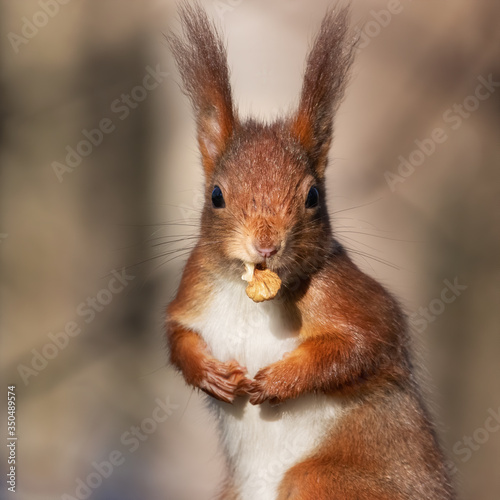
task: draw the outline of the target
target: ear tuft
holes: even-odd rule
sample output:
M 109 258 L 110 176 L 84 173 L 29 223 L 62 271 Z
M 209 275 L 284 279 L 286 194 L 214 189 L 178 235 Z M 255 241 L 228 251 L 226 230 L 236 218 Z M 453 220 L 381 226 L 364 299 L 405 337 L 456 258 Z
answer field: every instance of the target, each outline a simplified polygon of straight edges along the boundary
M 350 11 L 349 7 L 344 7 L 336 12 L 332 10 L 327 13 L 323 20 L 318 34 L 308 56 L 298 111 L 293 118 L 291 124 L 292 133 L 300 142 L 310 157 L 319 178 L 323 178 L 327 163 L 327 158 L 333 134 L 333 116 L 343 97 L 354 53 L 354 40 L 349 37 L 348 23 Z
M 196 3 L 192 5 L 185 3 L 179 7 L 183 36 L 169 35 L 167 39 L 177 63 L 182 80 L 185 93 L 189 96 L 193 106 L 197 123 L 198 142 L 206 177 L 211 178 L 217 160 L 224 151 L 233 132 L 235 125 L 235 120 L 225 46 L 216 28 L 200 5 Z

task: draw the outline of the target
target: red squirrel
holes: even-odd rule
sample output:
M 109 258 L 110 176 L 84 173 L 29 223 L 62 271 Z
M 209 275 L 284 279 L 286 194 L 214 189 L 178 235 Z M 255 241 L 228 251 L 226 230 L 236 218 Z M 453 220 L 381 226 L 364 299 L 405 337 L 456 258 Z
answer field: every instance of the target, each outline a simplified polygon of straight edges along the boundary
M 168 307 L 166 329 L 171 362 L 180 372 L 188 384 L 205 392 L 220 425 L 221 440 L 228 462 L 229 478 L 220 491 L 219 500 L 410 500 L 455 499 L 431 419 L 424 405 L 412 368 L 407 322 L 397 302 L 379 283 L 359 270 L 336 239 L 328 215 L 325 188 L 325 174 L 333 132 L 333 118 L 344 93 L 355 46 L 349 30 L 349 8 L 335 9 L 326 13 L 308 57 L 297 111 L 270 123 L 239 119 L 232 97 L 225 46 L 216 27 L 198 4 L 179 7 L 183 33 L 167 37 L 193 108 L 197 125 L 197 138 L 205 180 L 205 198 L 199 239 L 187 262 L 176 297 Z M 277 295 L 257 304 L 248 296 L 242 274 L 256 266 L 278 276 L 281 284 Z

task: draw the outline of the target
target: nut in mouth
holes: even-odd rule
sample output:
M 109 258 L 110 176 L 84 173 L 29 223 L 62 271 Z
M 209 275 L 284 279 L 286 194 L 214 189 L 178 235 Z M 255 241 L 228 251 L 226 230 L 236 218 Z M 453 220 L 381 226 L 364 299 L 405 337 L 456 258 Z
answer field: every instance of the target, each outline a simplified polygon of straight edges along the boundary
M 266 267 L 264 262 L 256 265 L 248 262 L 244 262 L 246 272 L 242 275 L 242 279 L 248 282 L 246 290 L 246 295 L 256 303 L 274 299 L 281 287 L 281 280 L 277 274 Z

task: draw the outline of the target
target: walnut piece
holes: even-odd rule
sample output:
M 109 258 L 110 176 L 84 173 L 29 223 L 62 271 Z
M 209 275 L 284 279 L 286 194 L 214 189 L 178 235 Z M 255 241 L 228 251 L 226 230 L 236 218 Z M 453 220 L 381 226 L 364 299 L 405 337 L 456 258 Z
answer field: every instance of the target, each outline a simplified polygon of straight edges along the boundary
M 270 270 L 257 268 L 252 264 L 245 263 L 246 272 L 242 277 L 242 279 L 249 282 L 246 291 L 247 296 L 255 302 L 261 302 L 273 299 L 277 294 L 281 286 L 281 280 L 277 274 Z

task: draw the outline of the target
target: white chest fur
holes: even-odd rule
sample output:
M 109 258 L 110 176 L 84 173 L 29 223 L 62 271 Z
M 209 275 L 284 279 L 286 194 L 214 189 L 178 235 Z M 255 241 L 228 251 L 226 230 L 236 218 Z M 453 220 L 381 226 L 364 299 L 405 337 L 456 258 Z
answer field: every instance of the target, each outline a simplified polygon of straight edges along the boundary
M 213 355 L 219 360 L 224 361 L 235 359 L 243 366 L 247 368 L 249 377 L 253 377 L 259 369 L 281 359 L 284 353 L 291 351 L 298 345 L 298 330 L 294 331 L 291 322 L 287 317 L 283 306 L 278 300 L 260 303 L 253 302 L 245 293 L 246 282 L 229 282 L 222 281 L 218 286 L 212 297 L 211 306 L 202 319 L 195 325 L 212 351 Z
M 284 403 L 277 407 L 272 407 L 267 403 L 254 407 L 241 398 L 232 405 L 213 401 L 213 407 L 219 418 L 225 448 L 234 470 L 233 479 L 242 500 L 272 500 L 276 498 L 277 488 L 286 470 L 302 459 L 318 445 L 327 428 L 333 425 L 341 410 L 341 402 L 330 396 L 308 394 Z M 216 358 L 222 361 L 234 359 L 247 368 L 249 377 L 253 377 L 259 369 L 281 359 L 284 353 L 292 350 L 299 344 L 297 328 L 286 314 L 283 306 L 278 300 L 256 304 L 246 296 L 244 282 L 221 282 L 213 295 L 210 308 L 192 327 L 201 334 Z

